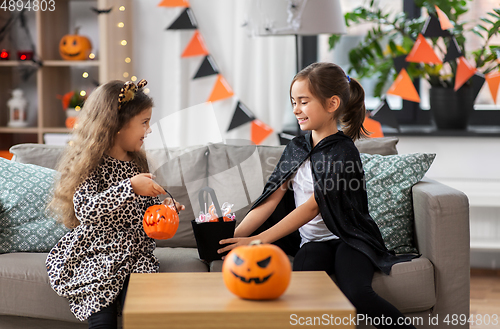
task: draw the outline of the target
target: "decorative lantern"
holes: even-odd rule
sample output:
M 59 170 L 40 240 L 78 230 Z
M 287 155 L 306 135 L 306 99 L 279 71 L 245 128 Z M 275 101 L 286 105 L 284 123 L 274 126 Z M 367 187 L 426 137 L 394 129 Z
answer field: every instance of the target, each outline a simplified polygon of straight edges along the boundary
M 23 96 L 23 91 L 20 89 L 14 89 L 12 92 L 12 98 L 7 101 L 7 106 L 9 107 L 10 115 L 10 119 L 7 126 L 14 127 L 26 127 L 28 124 L 26 120 L 27 101 Z
M 252 242 L 247 246 L 239 246 L 230 251 L 224 260 L 222 270 L 224 283 L 229 290 L 240 298 L 255 300 L 264 300 L 275 299 L 281 296 L 288 287 L 291 277 L 291 265 L 289 260 L 285 253 L 278 247 L 272 244 L 262 244 L 258 239 Z

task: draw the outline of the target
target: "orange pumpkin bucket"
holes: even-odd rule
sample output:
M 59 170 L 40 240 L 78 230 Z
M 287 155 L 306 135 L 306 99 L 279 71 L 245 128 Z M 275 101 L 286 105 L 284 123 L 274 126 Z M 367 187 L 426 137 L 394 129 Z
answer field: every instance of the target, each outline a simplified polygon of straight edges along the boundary
M 179 217 L 177 208 L 174 202 L 174 206 L 157 205 L 153 205 L 146 210 L 143 220 L 143 227 L 145 232 L 149 237 L 160 240 L 169 239 L 175 235 L 179 225 Z M 167 190 L 167 192 L 173 200 L 173 198 Z

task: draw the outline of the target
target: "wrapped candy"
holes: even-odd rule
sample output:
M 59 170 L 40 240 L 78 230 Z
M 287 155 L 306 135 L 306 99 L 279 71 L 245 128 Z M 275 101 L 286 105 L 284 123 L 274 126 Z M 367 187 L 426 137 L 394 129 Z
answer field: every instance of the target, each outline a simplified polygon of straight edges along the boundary
M 214 204 L 212 203 L 209 207 L 207 212 L 206 205 L 205 203 L 205 213 L 204 211 L 200 211 L 199 216 L 195 219 L 197 223 L 208 222 L 217 222 L 218 220 L 218 216 L 217 216 Z M 235 214 L 230 212 L 232 211 L 231 210 L 234 205 L 227 202 L 226 202 L 221 205 L 221 210 L 223 214 L 223 219 L 225 222 L 230 221 L 234 221 L 235 219 Z

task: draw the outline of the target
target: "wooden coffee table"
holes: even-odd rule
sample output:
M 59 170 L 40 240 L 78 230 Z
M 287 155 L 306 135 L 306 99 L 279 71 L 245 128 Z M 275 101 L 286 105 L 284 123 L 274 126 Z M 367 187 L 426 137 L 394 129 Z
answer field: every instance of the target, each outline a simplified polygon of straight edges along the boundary
M 130 280 L 123 313 L 123 329 L 174 328 L 278 328 L 295 327 L 316 323 L 317 327 L 328 325 L 344 324 L 343 328 L 355 328 L 356 310 L 325 272 L 293 272 L 290 284 L 286 292 L 278 299 L 270 301 L 256 301 L 244 300 L 234 295 L 225 287 L 221 272 L 215 273 L 174 273 L 132 274 Z

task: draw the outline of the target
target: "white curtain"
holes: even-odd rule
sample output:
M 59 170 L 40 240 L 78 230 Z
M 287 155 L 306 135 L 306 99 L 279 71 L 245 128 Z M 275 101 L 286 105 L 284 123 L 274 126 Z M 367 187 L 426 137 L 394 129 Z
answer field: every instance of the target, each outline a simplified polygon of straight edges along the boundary
M 213 119 L 211 125 L 200 131 L 199 127 L 204 125 L 206 118 L 191 114 L 184 116 L 176 114 L 181 121 L 170 118 L 172 114 L 194 106 L 200 109 L 211 107 L 199 105 L 206 102 L 216 81 L 217 75 L 192 80 L 205 56 L 180 58 L 182 53 L 194 34 L 195 30 L 165 30 L 186 8 L 157 7 L 161 0 L 133 0 L 134 18 L 134 54 L 133 58 L 135 73 L 138 79 L 145 78 L 149 81 L 150 95 L 154 98 L 153 124 L 163 121 L 162 128 L 168 128 L 170 121 L 175 134 L 169 134 L 168 146 L 188 146 L 191 134 L 197 134 L 196 141 L 204 140 L 213 142 L 220 138 L 228 143 L 232 139 L 241 139 L 250 140 L 250 122 L 226 133 L 238 101 L 244 103 L 257 118 L 274 129 L 274 133 L 264 140 L 262 144 L 273 145 L 279 144 L 277 135 L 293 116 L 286 115 L 285 111 L 291 112 L 289 97 L 289 85 L 295 73 L 295 42 L 293 36 L 251 37 L 243 25 L 252 19 L 248 14 L 248 0 L 190 0 L 191 8 L 197 21 L 198 29 L 204 40 L 208 51 L 215 61 L 221 74 L 235 93 L 233 97 L 211 103 L 217 123 L 214 128 Z

